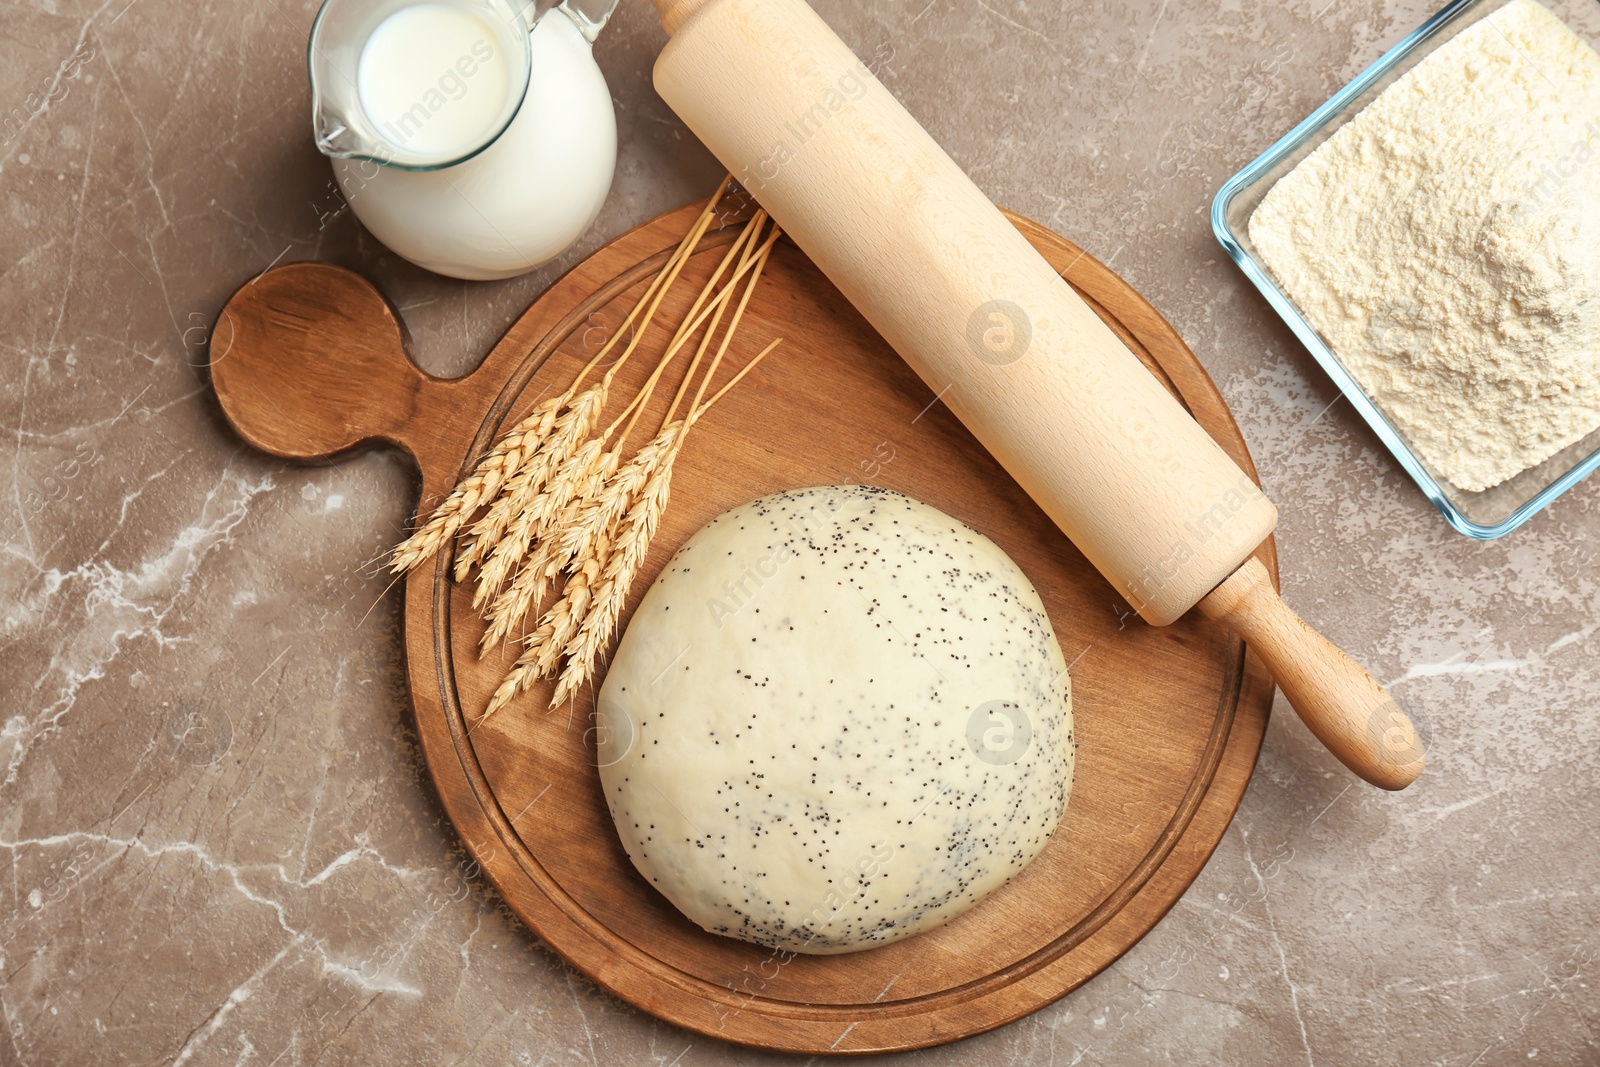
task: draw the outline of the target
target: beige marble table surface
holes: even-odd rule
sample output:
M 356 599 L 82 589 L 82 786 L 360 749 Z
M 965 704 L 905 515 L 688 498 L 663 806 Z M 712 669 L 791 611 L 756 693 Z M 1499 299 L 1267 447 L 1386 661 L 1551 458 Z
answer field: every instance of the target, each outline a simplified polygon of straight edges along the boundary
M 649 66 L 664 39 L 645 0 L 627 0 L 596 52 L 615 93 L 622 148 L 614 190 L 595 230 L 558 263 L 515 281 L 472 285 L 435 278 L 389 255 L 343 210 L 311 141 L 303 54 L 312 0 L 5 0 L 0 27 L 0 668 L 0 1064 L 719 1064 L 776 1061 L 665 1025 L 604 994 L 545 950 L 467 870 L 419 758 L 400 670 L 396 600 L 367 563 L 398 536 L 412 506 L 413 473 L 391 453 L 326 468 L 293 467 L 250 451 L 225 426 L 201 372 L 209 323 L 232 290 L 271 263 L 324 258 L 365 272 L 402 308 L 419 359 L 435 373 L 464 373 L 550 280 L 608 238 L 711 189 L 721 170 L 650 89 Z M 996 201 L 1051 225 L 1114 267 L 1169 317 L 1223 389 L 1283 516 L 1278 538 L 1286 597 L 1430 721 L 1431 767 L 1415 789 L 1394 797 L 1354 783 L 1279 702 L 1255 777 L 1214 859 L 1166 920 L 1110 970 L 1055 1005 L 989 1035 L 899 1059 L 930 1064 L 1600 1064 L 1600 720 L 1600 480 L 1581 486 L 1513 537 L 1479 545 L 1450 530 L 1212 240 L 1206 210 L 1220 184 L 1429 13 L 1427 0 L 869 0 L 816 0 L 819 8 Z

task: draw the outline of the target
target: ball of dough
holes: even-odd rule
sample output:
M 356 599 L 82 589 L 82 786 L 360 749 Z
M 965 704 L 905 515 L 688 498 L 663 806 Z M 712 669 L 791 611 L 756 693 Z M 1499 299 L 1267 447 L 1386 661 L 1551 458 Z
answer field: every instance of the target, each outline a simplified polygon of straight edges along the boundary
M 708 931 L 798 953 L 829 954 L 874 947 L 943 924 L 1006 883 L 1043 849 L 1065 811 L 1074 763 L 1069 676 L 1039 595 L 1015 563 L 990 540 L 937 510 L 887 490 L 827 486 L 768 496 L 722 515 L 689 539 L 646 594 L 622 641 L 598 699 L 600 779 L 623 845 L 638 870 L 688 917 Z

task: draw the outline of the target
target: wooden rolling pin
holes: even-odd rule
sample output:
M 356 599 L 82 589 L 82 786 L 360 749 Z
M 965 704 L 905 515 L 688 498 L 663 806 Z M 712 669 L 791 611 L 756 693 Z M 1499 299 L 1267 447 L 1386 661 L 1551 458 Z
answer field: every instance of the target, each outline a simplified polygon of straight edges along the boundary
M 1424 767 L 1422 747 L 1405 714 L 1356 663 L 1315 633 L 1282 602 L 1253 552 L 1274 530 L 1277 510 L 803 0 L 653 0 L 671 39 L 654 66 L 655 85 L 663 98 L 1150 624 L 1167 625 L 1195 607 L 1234 628 L 1260 656 L 1308 727 L 1347 766 L 1369 782 L 1392 790 L 1406 787 Z

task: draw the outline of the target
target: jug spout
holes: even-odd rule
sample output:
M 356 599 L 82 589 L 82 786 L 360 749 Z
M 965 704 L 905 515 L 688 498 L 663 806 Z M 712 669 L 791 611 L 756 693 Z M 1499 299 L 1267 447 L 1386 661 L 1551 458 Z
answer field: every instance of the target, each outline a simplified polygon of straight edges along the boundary
M 371 158 L 382 155 L 381 146 L 362 137 L 338 110 L 329 106 L 323 101 L 313 101 L 313 128 L 317 147 L 325 155 L 336 158 Z
M 605 27 L 618 4 L 618 0 L 563 0 L 555 7 L 574 22 L 587 40 L 593 43 Z

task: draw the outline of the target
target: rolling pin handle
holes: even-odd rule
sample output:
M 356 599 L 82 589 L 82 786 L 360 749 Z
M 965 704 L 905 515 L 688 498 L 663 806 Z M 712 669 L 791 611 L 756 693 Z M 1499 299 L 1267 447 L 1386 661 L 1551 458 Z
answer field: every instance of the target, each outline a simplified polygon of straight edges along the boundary
M 1390 790 L 1404 789 L 1421 774 L 1426 760 L 1423 745 L 1408 717 L 1378 683 L 1342 651 L 1313 630 L 1282 601 L 1261 561 L 1252 558 L 1198 604 L 1203 615 L 1229 625 L 1261 658 L 1304 723 L 1321 742 L 1352 771 L 1371 784 Z

